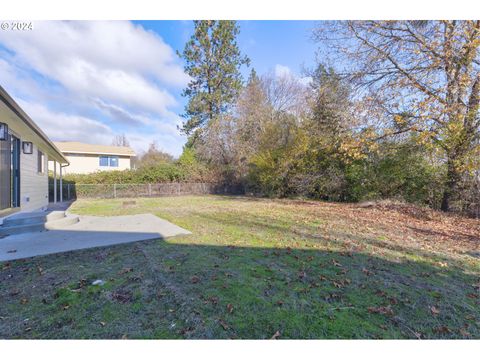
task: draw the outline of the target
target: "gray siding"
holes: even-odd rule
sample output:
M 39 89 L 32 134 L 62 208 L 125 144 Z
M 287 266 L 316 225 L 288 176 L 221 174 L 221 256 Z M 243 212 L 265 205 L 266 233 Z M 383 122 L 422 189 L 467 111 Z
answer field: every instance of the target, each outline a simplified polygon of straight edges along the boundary
M 20 163 L 20 170 L 21 194 L 20 202 L 22 211 L 30 211 L 44 208 L 48 206 L 48 157 L 44 152 L 44 173 L 37 173 L 38 146 L 34 143 L 33 146 L 33 154 L 25 154 L 21 150 Z

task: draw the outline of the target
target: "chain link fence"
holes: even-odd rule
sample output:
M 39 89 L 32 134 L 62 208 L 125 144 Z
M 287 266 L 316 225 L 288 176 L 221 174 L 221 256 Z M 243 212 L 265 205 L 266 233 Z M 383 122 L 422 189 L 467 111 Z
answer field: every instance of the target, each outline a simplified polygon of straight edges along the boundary
M 240 185 L 223 185 L 208 183 L 167 183 L 145 184 L 81 184 L 63 183 L 62 188 L 63 201 L 69 201 L 82 198 L 103 198 L 107 199 L 112 198 L 154 197 L 188 195 L 220 194 L 229 195 L 243 195 L 245 191 L 244 187 Z M 49 201 L 53 203 L 54 197 L 54 186 L 51 182 L 49 185 Z M 57 182 L 57 201 L 60 201 L 60 184 Z

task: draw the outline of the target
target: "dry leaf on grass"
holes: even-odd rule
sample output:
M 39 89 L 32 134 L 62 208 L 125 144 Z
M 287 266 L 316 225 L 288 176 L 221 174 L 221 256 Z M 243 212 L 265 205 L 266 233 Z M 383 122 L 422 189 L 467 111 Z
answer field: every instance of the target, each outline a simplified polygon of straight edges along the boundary
M 281 335 L 279 331 L 274 332 L 276 333 L 270 338 L 273 340 L 274 340 L 278 339 Z
M 394 313 L 391 307 L 389 306 L 382 306 L 378 307 L 370 307 L 368 308 L 368 312 L 373 313 L 387 315 L 393 315 Z
M 430 306 L 429 308 L 432 314 L 432 315 L 436 316 L 436 315 L 440 314 L 440 310 L 436 307 L 434 306 Z
M 120 275 L 123 274 L 128 273 L 133 271 L 133 268 L 129 267 L 125 267 L 127 268 L 123 268 L 119 273 Z
M 219 322 L 222 327 L 224 330 L 228 330 L 229 328 L 228 324 L 224 321 L 221 319 L 220 318 Z

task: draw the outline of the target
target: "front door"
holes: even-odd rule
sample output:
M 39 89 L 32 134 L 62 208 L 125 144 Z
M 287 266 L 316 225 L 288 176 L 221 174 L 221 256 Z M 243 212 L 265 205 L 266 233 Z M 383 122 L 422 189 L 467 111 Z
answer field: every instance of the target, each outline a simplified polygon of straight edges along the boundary
M 9 135 L 6 140 L 0 140 L 0 210 L 11 208 L 12 204 L 11 197 L 12 192 L 11 189 L 11 167 L 12 163 L 11 136 Z
M 20 139 L 19 139 L 12 135 L 11 146 L 11 154 L 12 158 L 11 163 L 12 163 L 11 180 L 11 189 L 12 207 L 20 207 L 20 147 L 21 147 L 20 143 Z
M 10 134 L 7 139 L 3 141 L 0 141 L 0 210 L 11 208 L 20 207 L 20 139 Z

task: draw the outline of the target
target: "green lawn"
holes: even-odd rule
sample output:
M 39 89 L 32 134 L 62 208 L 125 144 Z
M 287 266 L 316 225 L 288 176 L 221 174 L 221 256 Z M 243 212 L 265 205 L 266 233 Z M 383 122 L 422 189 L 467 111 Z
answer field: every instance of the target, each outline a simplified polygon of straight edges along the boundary
M 73 213 L 95 215 L 118 215 L 150 212 L 190 230 L 194 235 L 40 257 L 0 264 L 0 338 L 281 338 L 480 338 L 480 269 L 479 248 L 480 221 L 387 207 L 363 208 L 348 204 L 210 196 L 137 199 L 137 206 L 123 207 L 122 200 L 80 200 L 71 207 Z M 104 279 L 105 286 L 90 285 L 95 279 Z

